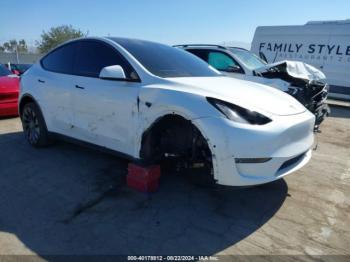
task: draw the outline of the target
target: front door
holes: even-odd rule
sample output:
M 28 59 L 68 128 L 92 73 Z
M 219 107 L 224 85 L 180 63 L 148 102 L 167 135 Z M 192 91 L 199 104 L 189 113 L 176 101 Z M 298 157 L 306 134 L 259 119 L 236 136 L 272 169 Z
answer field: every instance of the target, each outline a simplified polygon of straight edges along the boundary
M 138 81 L 120 81 L 100 79 L 99 74 L 103 67 L 114 65 L 120 65 L 124 70 L 126 75 L 130 80 L 130 75 L 135 73 L 124 57 L 117 50 L 103 42 L 87 40 L 88 41 L 81 41 L 75 64 L 75 76 L 73 85 L 74 89 L 73 95 L 74 119 L 74 125 L 73 132 L 74 136 L 81 140 L 89 142 L 127 154 L 132 155 L 133 151 L 136 123 L 138 115 L 137 106 L 137 99 L 141 83 Z

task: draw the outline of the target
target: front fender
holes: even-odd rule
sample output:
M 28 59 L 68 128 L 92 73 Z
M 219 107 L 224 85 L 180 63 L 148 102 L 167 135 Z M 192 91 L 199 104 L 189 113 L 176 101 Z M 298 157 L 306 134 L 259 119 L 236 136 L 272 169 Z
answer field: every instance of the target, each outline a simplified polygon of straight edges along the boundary
M 202 135 L 208 142 L 211 152 L 214 152 L 214 145 L 211 144 L 210 139 L 207 135 L 206 127 L 201 125 L 196 119 L 210 116 L 217 117 L 221 117 L 221 113 L 208 103 L 205 97 L 202 97 L 191 94 L 184 94 L 178 91 L 151 89 L 140 93 L 138 106 L 139 110 L 138 117 L 139 119 L 135 137 L 135 149 L 134 154 L 136 158 L 141 158 L 140 153 L 142 142 L 143 134 L 148 130 L 159 120 L 165 116 L 170 115 L 175 115 L 180 116 L 185 119 L 191 121 L 194 126 L 200 131 Z M 216 174 L 216 163 L 214 155 L 213 160 L 214 174 Z
M 154 87 L 149 87 L 141 89 L 138 99 L 138 124 L 136 132 L 135 143 L 136 147 L 135 150 L 136 156 L 138 155 L 142 138 L 142 134 L 149 128 L 159 119 L 164 116 L 173 114 L 178 115 L 190 121 L 203 117 L 214 116 L 220 117 L 220 112 L 207 102 L 206 98 L 201 96 L 176 90 L 172 90 Z

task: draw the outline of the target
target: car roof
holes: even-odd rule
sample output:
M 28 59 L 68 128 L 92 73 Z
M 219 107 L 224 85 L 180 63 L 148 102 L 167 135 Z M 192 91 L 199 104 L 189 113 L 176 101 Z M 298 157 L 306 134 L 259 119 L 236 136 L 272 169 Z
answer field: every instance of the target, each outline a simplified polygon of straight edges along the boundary
M 103 37 L 103 39 L 106 39 L 111 40 L 116 43 L 120 45 L 122 45 L 129 42 L 130 43 L 147 43 L 162 44 L 162 43 L 146 40 L 130 38 L 118 37 Z
M 248 51 L 248 50 L 244 48 L 231 46 L 227 46 L 212 44 L 182 44 L 180 45 L 174 45 L 174 47 L 177 47 L 185 49 L 199 48 L 202 49 L 218 49 L 230 51 L 230 49 L 236 49 Z
M 195 47 L 199 47 L 205 49 L 206 47 L 222 49 L 227 49 L 227 47 L 221 45 L 209 44 L 182 44 L 180 45 L 175 45 L 172 47 L 188 48 Z

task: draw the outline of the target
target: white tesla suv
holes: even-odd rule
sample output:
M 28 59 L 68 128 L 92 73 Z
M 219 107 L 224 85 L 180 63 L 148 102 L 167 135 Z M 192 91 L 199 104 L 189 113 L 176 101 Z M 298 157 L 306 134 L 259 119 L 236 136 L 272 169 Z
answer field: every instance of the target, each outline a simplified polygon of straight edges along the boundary
M 25 135 L 30 144 L 37 147 L 47 145 L 49 141 L 58 136 L 81 141 L 117 152 L 135 161 L 157 162 L 167 158 L 172 158 L 188 167 L 209 166 L 212 178 L 219 184 L 237 186 L 256 185 L 276 180 L 300 168 L 310 160 L 313 141 L 313 129 L 315 117 L 296 100 L 290 96 L 271 87 L 224 76 L 199 58 L 185 51 L 165 45 L 147 41 L 119 38 L 93 38 L 89 37 L 68 42 L 56 48 L 45 56 L 22 76 L 19 109 Z

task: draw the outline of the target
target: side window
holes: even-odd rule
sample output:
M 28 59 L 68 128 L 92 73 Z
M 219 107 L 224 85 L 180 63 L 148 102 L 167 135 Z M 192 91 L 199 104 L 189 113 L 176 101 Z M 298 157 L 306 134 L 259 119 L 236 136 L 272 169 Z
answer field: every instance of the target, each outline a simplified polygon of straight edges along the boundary
M 77 48 L 78 44 L 76 43 L 72 43 L 63 46 L 55 50 L 50 53 L 45 57 L 43 59 L 41 62 L 42 66 L 47 70 L 60 73 L 69 74 L 73 74 L 73 62 L 74 58 Z
M 203 60 L 208 63 L 208 55 L 209 51 L 202 49 L 189 49 L 185 50 L 195 55 Z
M 79 47 L 75 62 L 75 74 L 82 76 L 93 77 L 99 77 L 100 72 L 104 67 L 114 65 L 120 65 L 124 69 L 126 77 L 130 79 L 138 79 L 136 72 L 134 72 L 130 64 L 126 60 L 118 51 L 111 47 L 106 44 L 95 41 L 81 41 Z
M 211 51 L 208 55 L 208 63 L 212 66 L 218 70 L 225 71 L 231 71 L 230 68 L 236 67 L 240 68 L 240 67 L 232 58 L 225 54 L 221 52 Z

